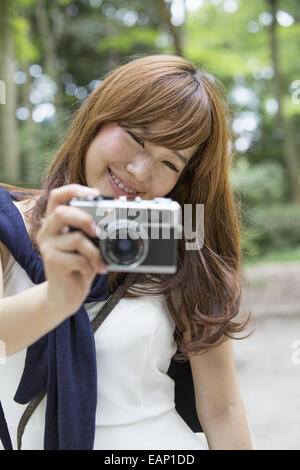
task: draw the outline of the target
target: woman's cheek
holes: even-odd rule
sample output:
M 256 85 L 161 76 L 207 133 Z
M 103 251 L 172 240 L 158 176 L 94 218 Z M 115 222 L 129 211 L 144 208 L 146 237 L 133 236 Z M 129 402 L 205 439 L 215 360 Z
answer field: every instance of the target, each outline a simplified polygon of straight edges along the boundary
M 171 180 L 163 179 L 165 180 L 161 180 L 159 184 L 155 185 L 156 188 L 154 197 L 163 197 L 170 192 L 175 185 L 177 181 L 176 179 L 175 182 L 172 178 Z
M 176 185 L 179 178 L 179 176 L 176 176 L 178 175 L 174 173 L 174 175 L 170 175 L 168 180 L 167 191 L 165 192 L 170 192 L 175 186 Z

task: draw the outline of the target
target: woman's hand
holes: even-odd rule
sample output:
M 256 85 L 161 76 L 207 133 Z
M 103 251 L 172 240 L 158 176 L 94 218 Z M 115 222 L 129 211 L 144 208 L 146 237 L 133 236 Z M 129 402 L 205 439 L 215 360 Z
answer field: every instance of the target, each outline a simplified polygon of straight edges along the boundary
M 84 234 L 79 231 L 66 232 L 67 226 L 71 226 L 80 229 L 91 237 L 95 237 L 96 233 L 93 217 L 81 209 L 65 205 L 74 197 L 84 197 L 92 194 L 96 197 L 100 192 L 94 188 L 90 188 L 76 184 L 71 184 L 54 189 L 50 192 L 46 210 L 46 215 L 37 234 L 37 243 L 43 260 L 46 277 L 48 283 L 47 298 L 55 310 L 64 313 L 66 317 L 76 312 L 87 296 L 89 292 L 96 273 L 102 274 L 106 272 L 106 266 L 102 259 L 100 251 Z

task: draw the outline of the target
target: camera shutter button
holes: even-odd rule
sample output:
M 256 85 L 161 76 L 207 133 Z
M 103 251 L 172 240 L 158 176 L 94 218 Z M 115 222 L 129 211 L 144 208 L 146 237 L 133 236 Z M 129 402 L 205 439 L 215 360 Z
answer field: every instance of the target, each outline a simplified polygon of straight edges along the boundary
M 169 203 L 173 200 L 171 198 L 157 197 L 155 199 L 154 197 L 154 202 L 159 203 Z

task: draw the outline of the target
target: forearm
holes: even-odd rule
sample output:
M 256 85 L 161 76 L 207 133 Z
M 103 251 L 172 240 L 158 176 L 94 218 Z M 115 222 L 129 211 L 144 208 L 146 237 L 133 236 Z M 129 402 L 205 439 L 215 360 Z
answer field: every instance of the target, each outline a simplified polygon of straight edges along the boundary
M 46 281 L 13 296 L 5 297 L 0 299 L 0 357 L 8 356 L 17 352 L 27 347 L 54 328 L 64 320 L 64 316 L 49 302 L 47 295 L 48 282 Z
M 225 408 L 218 414 L 210 416 L 206 418 L 202 418 L 201 424 L 210 448 L 212 450 L 252 450 L 252 444 L 247 421 L 244 405 L 240 404 L 232 405 Z

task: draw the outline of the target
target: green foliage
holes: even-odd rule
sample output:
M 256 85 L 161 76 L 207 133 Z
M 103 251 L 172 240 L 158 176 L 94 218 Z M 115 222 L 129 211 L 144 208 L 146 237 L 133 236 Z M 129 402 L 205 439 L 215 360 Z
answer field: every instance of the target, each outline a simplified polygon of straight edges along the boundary
M 71 113 L 66 111 L 64 112 L 59 112 L 55 121 L 36 124 L 30 121 L 21 126 L 19 134 L 19 145 L 22 158 L 22 163 L 24 178 L 26 185 L 32 187 L 40 188 L 41 180 L 41 176 L 44 172 L 48 164 L 52 161 L 56 154 L 58 149 L 62 143 L 71 119 Z
M 140 28 L 132 27 L 134 28 L 124 30 L 114 35 L 109 35 L 99 41 L 97 45 L 97 50 L 100 54 L 109 51 L 116 50 L 120 53 L 128 54 L 134 49 L 140 46 L 145 47 L 152 47 L 156 40 L 159 34 L 159 32 L 153 28 Z
M 34 44 L 29 38 L 30 26 L 29 22 L 26 18 L 19 16 L 12 18 L 12 23 L 14 28 L 15 36 L 15 42 L 16 56 L 21 62 L 25 61 L 34 62 L 38 60 L 40 56 L 40 53 L 38 49 Z
M 276 252 L 283 252 L 292 251 L 300 246 L 300 207 L 282 203 L 286 198 L 287 190 L 287 179 L 281 164 L 269 161 L 252 166 L 245 157 L 239 159 L 232 169 L 230 177 L 235 196 L 241 201 L 243 226 L 242 241 L 242 249 L 245 262 L 257 260 L 270 254 Z
M 242 246 L 245 259 L 248 260 L 252 258 L 259 259 L 260 256 L 265 256 L 270 253 L 279 252 L 286 252 L 295 249 L 300 249 L 300 221 L 299 210 L 298 206 L 277 204 L 272 206 L 266 207 L 262 206 L 254 208 L 244 213 L 245 225 L 242 241 Z
M 17 0 L 16 3 L 17 6 L 22 7 L 29 7 L 33 5 L 35 1 L 36 0 Z
M 285 262 L 293 262 L 300 263 L 300 247 L 295 247 L 291 248 L 278 251 L 278 250 L 273 251 L 263 252 L 258 256 L 254 257 L 255 256 L 244 258 L 243 263 L 245 265 L 255 264 L 259 263 L 276 262 L 284 263 Z M 261 283 L 264 284 L 262 279 L 260 283 L 259 281 L 255 284 Z
M 196 61 L 200 58 L 206 65 L 208 69 L 222 77 L 223 80 L 226 76 L 231 79 L 234 74 L 244 74 L 246 75 L 251 73 L 251 66 L 247 61 L 254 56 L 258 66 L 263 66 L 268 59 L 268 48 L 266 31 L 263 31 L 259 34 L 251 34 L 247 29 L 247 23 L 257 17 L 264 9 L 264 5 L 256 2 L 245 2 L 234 14 L 225 12 L 220 13 L 219 5 L 214 5 L 207 0 L 205 0 L 203 6 L 196 12 L 188 15 L 186 22 L 185 51 L 186 55 Z
M 58 5 L 65 6 L 66 6 L 72 3 L 72 0 L 58 0 Z
M 249 161 L 244 157 L 239 159 L 235 166 L 232 169 L 230 177 L 234 192 L 238 194 L 244 206 L 251 207 L 262 205 L 272 204 L 283 200 L 287 190 L 287 183 L 282 166 L 275 162 L 268 162 L 257 165 L 250 165 Z

